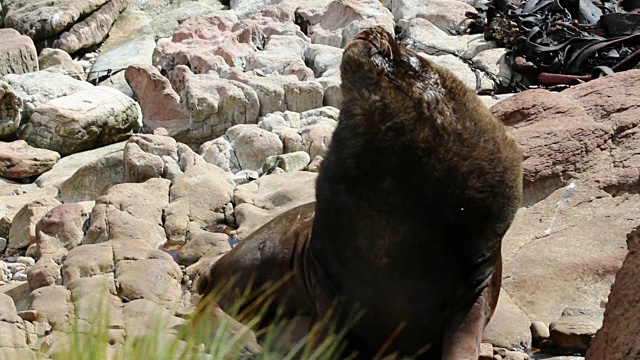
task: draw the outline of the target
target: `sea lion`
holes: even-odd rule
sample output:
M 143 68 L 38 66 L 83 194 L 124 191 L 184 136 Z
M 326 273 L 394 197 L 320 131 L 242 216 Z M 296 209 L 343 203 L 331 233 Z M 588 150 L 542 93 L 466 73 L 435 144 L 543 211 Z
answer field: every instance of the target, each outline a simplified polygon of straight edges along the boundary
M 225 281 L 240 269 L 254 280 L 270 280 L 292 273 L 282 291 L 295 294 L 294 301 L 284 304 L 288 311 L 296 312 L 293 303 L 309 303 L 301 309 L 317 318 L 331 309 L 338 324 L 345 324 L 357 317 L 347 334 L 348 352 L 353 351 L 364 360 L 389 354 L 415 356 L 421 359 L 477 359 L 482 332 L 495 309 L 501 281 L 501 240 L 511 223 L 521 200 L 522 188 L 522 155 L 513 140 L 472 91 L 449 71 L 396 44 L 392 36 L 381 27 L 374 27 L 360 33 L 345 49 L 341 65 L 343 103 L 338 124 L 316 184 L 316 203 L 312 227 L 308 217 L 294 235 L 284 233 L 287 228 L 273 226 L 283 221 L 278 218 L 258 230 L 215 265 L 199 288 L 206 294 L 213 283 Z M 258 251 L 254 238 L 272 246 L 268 253 Z M 248 268 L 246 259 L 261 271 L 272 271 L 267 275 Z M 288 212 L 280 216 L 288 218 L 287 223 L 297 215 Z M 280 265 L 262 266 L 264 260 L 274 261 Z M 237 286 L 248 286 L 242 280 Z

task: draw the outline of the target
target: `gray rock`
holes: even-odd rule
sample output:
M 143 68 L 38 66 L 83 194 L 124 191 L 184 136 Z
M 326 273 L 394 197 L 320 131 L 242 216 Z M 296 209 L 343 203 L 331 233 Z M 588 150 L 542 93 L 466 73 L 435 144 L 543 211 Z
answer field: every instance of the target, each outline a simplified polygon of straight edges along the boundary
M 99 196 L 104 194 L 111 186 L 124 182 L 124 170 L 123 151 L 116 151 L 95 160 L 84 165 L 77 170 L 72 175 L 57 186 L 60 190 L 60 196 L 64 203 L 96 200 L 95 199 Z M 117 148 L 122 147 L 119 144 Z
M 232 201 L 234 185 L 226 172 L 214 165 L 205 163 L 201 165 L 192 167 L 181 175 L 173 179 L 170 194 L 170 203 L 164 210 L 164 229 L 170 241 L 182 243 L 189 241 L 191 236 L 195 235 L 197 229 L 210 224 L 223 223 L 225 218 L 224 210 L 226 205 Z
M 85 17 L 105 4 L 109 0 L 85 0 L 81 1 L 73 0 L 59 0 L 53 3 L 46 0 L 17 1 L 5 2 L 6 9 L 5 22 L 5 26 L 13 28 L 35 40 L 41 40 L 61 33 L 73 25 L 79 19 Z
M 234 169 L 243 170 L 258 170 L 269 156 L 283 154 L 283 144 L 277 135 L 260 128 L 256 125 L 235 125 L 226 132 L 226 137 L 233 148 L 234 154 L 231 158 L 231 162 L 236 161 L 235 167 L 231 168 L 232 172 Z
M 4 252 L 6 249 L 8 242 L 6 238 L 0 237 L 0 253 L 4 253 Z
M 21 35 L 15 29 L 0 29 L 0 36 L 3 40 L 0 44 L 0 76 L 11 74 L 19 74 L 26 73 L 38 70 L 37 52 L 33 42 L 29 37 Z
M 262 168 L 262 173 L 269 173 L 273 169 L 277 167 L 282 168 L 286 172 L 299 171 L 303 169 L 308 165 L 311 160 L 310 155 L 303 151 L 299 151 L 297 152 L 290 153 L 279 155 L 271 156 L 266 159 L 264 164 Z
M 39 71 L 26 74 L 18 75 L 8 75 L 4 77 L 21 99 L 23 103 L 23 108 L 21 122 L 22 126 L 27 123 L 36 107 L 57 98 L 73 94 L 79 91 L 94 88 L 91 84 L 71 78 L 72 77 L 59 73 L 55 73 L 47 71 Z
M 64 157 L 55 164 L 52 169 L 38 177 L 35 182 L 40 187 L 45 187 L 53 185 L 58 186 L 71 177 L 80 169 L 86 165 L 98 162 L 98 160 L 112 154 L 117 153 L 122 159 L 125 142 L 121 142 L 90 150 L 81 152 Z M 93 166 L 91 170 L 84 172 L 83 176 L 90 176 L 95 181 L 101 177 L 106 176 L 112 178 L 121 179 L 115 183 L 122 182 L 122 170 L 118 170 L 117 164 L 112 165 L 114 167 L 106 165 L 108 169 L 106 169 L 99 175 L 92 175 L 94 171 L 101 171 L 99 166 Z M 121 177 L 113 176 L 109 176 L 107 171 L 119 173 Z M 71 194 L 64 194 L 67 200 L 74 195 Z M 81 185 L 71 191 L 82 190 Z M 117 162 L 117 154 L 114 159 Z M 87 185 L 91 183 L 83 183 Z M 119 165 L 122 166 L 122 161 Z
M 57 151 L 62 155 L 66 155 L 121 141 L 127 138 L 141 127 L 141 112 L 138 104 L 118 91 L 104 86 L 100 86 L 82 91 L 71 95 L 55 99 L 37 107 L 20 137 L 32 145 Z
M 236 221 L 239 226 L 237 233 L 241 239 L 276 216 L 299 205 L 315 201 L 315 182 L 317 174 L 309 172 L 293 172 L 263 176 L 257 180 L 237 187 L 233 197 L 236 203 L 235 212 Z
M 35 263 L 35 259 L 31 258 L 32 257 L 21 256 L 16 259 L 17 264 L 18 263 L 23 264 L 27 266 L 33 266 Z
M 103 41 L 119 15 L 128 6 L 128 0 L 110 0 L 104 5 L 88 17 L 84 19 L 79 23 L 75 24 L 72 28 L 62 34 L 55 44 L 59 48 L 69 53 L 74 53 L 79 50 L 99 43 Z
M 20 124 L 22 117 L 23 101 L 9 84 L 3 80 L 0 80 L 0 139 L 9 139 L 15 137 L 16 132 Z
M 465 12 L 477 13 L 474 7 L 461 1 L 453 0 L 395 0 L 391 2 L 391 10 L 396 21 L 403 19 L 408 19 L 421 18 L 429 21 L 442 30 L 447 31 L 450 29 L 457 29 L 460 23 L 466 19 Z

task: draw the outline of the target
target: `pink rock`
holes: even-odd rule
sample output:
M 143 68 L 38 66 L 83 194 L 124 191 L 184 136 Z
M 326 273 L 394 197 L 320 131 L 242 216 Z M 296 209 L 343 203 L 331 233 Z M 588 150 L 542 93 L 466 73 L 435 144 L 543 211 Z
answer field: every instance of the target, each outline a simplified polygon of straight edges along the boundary
M 39 175 L 51 169 L 60 158 L 60 154 L 54 151 L 32 147 L 23 140 L 19 140 L 9 143 L 0 143 L 0 176 L 12 179 L 18 179 L 27 178 L 32 176 Z
M 342 48 L 360 32 L 366 28 L 376 25 L 384 27 L 387 32 L 394 33 L 394 21 L 392 13 L 383 6 L 382 2 L 375 0 L 336 0 L 323 7 L 301 7 L 295 12 L 299 15 L 307 22 L 306 32 L 315 44 L 324 44 Z
M 180 97 L 173 89 L 168 79 L 162 76 L 155 67 L 148 65 L 132 65 L 127 68 L 125 72 L 125 78 L 136 95 L 141 106 L 145 125 L 151 132 L 157 128 L 164 128 L 174 130 L 183 130 L 189 128 L 189 116 L 184 106 L 180 104 Z

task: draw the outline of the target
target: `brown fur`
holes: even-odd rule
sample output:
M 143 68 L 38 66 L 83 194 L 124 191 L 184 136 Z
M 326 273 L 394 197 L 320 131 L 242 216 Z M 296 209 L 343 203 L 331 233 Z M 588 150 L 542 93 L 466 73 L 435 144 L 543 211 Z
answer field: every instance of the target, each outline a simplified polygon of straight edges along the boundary
M 341 66 L 344 102 L 337 128 L 317 182 L 315 213 L 312 231 L 310 217 L 301 222 L 291 221 L 312 208 L 295 208 L 261 228 L 242 244 L 215 265 L 199 290 L 208 294 L 214 283 L 222 283 L 235 275 L 241 276 L 238 287 L 264 284 L 293 273 L 280 294 L 287 297 L 285 309 L 310 313 L 319 318 L 330 311 L 335 311 L 335 320 L 343 325 L 360 315 L 347 337 L 349 348 L 368 360 L 388 354 L 413 355 L 426 359 L 477 359 L 482 332 L 496 305 L 501 279 L 501 241 L 511 222 L 520 203 L 522 182 L 521 155 L 514 142 L 472 91 L 447 70 L 429 62 L 395 43 L 392 36 L 378 26 L 360 33 L 345 49 Z

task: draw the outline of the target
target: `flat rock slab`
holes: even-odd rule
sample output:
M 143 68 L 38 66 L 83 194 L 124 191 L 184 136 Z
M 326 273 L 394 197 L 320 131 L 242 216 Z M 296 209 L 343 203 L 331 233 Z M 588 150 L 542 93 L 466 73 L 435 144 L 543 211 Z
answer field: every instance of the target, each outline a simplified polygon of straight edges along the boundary
M 63 156 L 87 150 L 125 140 L 140 127 L 141 115 L 139 105 L 129 97 L 114 89 L 102 86 L 98 86 L 64 97 L 55 99 L 36 108 L 21 137 L 32 145 L 57 151 Z
M 60 154 L 54 151 L 32 147 L 22 140 L 18 140 L 10 143 L 4 143 L 0 142 L 0 176 L 11 179 L 22 179 L 27 178 L 41 174 L 51 169 L 60 158 Z
M 107 37 L 109 31 L 120 14 L 128 6 L 128 0 L 111 0 L 83 21 L 73 26 L 70 30 L 63 33 L 56 43 L 56 46 L 69 53 L 73 53 L 79 50 L 99 43 Z
M 8 74 L 19 74 L 26 73 L 38 70 L 38 58 L 35 46 L 31 38 L 27 37 L 12 29 L 0 29 L 0 55 L 0 76 Z
M 109 155 L 123 151 L 124 149 L 125 141 L 117 143 L 91 150 L 70 155 L 63 158 L 54 165 L 52 169 L 41 175 L 36 180 L 36 184 L 40 187 L 44 187 L 52 185 L 59 185 L 71 177 L 81 168 L 88 164 L 92 163 Z
M 35 40 L 41 40 L 61 33 L 70 27 L 81 18 L 84 18 L 105 4 L 109 0 L 16 0 L 9 2 L 5 2 L 6 9 L 5 26 L 13 28 Z

